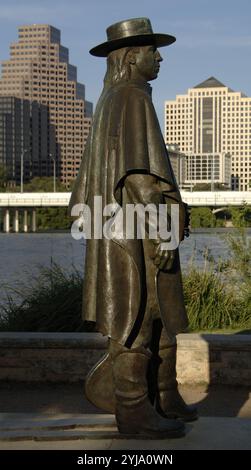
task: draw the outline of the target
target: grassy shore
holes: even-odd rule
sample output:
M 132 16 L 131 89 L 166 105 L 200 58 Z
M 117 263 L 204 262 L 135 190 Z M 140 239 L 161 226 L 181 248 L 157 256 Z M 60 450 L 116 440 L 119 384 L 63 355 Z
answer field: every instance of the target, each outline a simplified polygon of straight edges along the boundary
M 220 261 L 216 263 L 208 249 L 204 255 L 204 268 L 200 271 L 191 261 L 189 269 L 184 277 L 184 294 L 190 325 L 190 331 L 199 332 L 237 332 L 251 330 L 251 244 L 244 229 L 236 234 L 225 235 L 231 254 L 227 261 Z M 8 297 L 8 301 L 0 307 L 0 331 L 25 331 L 52 332 L 95 331 L 95 325 L 91 323 L 84 323 L 81 318 L 82 308 L 82 286 L 83 280 L 81 275 L 73 266 L 70 272 L 62 269 L 58 264 L 52 263 L 50 268 L 42 268 L 36 278 L 32 277 L 27 284 L 14 289 L 9 286 L 6 287 Z M 18 297 L 19 301 L 13 299 Z

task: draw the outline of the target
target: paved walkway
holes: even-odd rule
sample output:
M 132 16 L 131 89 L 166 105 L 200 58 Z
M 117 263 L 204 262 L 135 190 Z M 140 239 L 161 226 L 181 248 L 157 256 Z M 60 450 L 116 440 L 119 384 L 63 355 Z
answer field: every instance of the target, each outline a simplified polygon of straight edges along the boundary
M 23 449 L 37 450 L 54 449 L 61 450 L 65 449 L 92 450 L 138 449 L 171 450 L 211 450 L 215 449 L 224 450 L 251 450 L 251 419 L 239 418 L 200 418 L 197 422 L 186 424 L 186 435 L 178 439 L 147 440 L 124 438 L 117 431 L 114 416 L 102 414 L 68 415 L 56 415 L 52 416 L 25 414 L 1 414 L 0 450 Z
M 15 412 L 56 414 L 65 413 L 83 414 L 88 413 L 100 413 L 100 410 L 91 405 L 84 397 L 84 384 L 47 384 L 43 383 L 39 384 L 33 383 L 1 383 L 0 390 L 0 412 L 17 413 Z M 207 391 L 203 386 L 194 388 L 180 387 L 181 393 L 188 403 L 197 403 L 200 416 L 211 417 L 242 417 L 251 418 L 251 391 L 247 388 L 224 386 L 210 387 Z
M 79 384 L 5 384 L 1 384 L 0 399 L 0 449 L 75 449 L 80 450 L 101 449 L 175 449 L 251 449 L 251 400 L 249 390 L 244 388 L 213 387 L 206 391 L 201 387 L 192 388 L 181 387 L 181 392 L 188 403 L 197 402 L 201 418 L 197 422 L 186 424 L 186 434 L 183 438 L 167 440 L 153 440 L 123 439 L 117 432 L 113 416 L 102 414 L 85 400 L 83 396 L 83 385 Z

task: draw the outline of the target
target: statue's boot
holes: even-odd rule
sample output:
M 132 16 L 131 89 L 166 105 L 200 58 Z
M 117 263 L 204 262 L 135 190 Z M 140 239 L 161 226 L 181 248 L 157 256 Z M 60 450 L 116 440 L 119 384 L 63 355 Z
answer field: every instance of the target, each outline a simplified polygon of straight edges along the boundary
M 88 400 L 95 406 L 109 413 L 115 414 L 115 405 L 114 386 L 112 372 L 112 366 L 111 355 L 107 352 L 94 366 L 89 372 L 86 378 L 85 383 L 85 395 Z
M 124 350 L 113 358 L 113 373 L 115 396 L 115 411 L 117 424 L 119 432 L 124 434 L 137 435 L 153 438 L 177 438 L 183 436 L 185 428 L 183 421 L 177 420 L 167 419 L 159 415 L 150 402 L 148 397 L 147 372 L 149 361 L 151 354 L 144 348 L 131 349 L 123 348 Z
M 181 396 L 178 390 L 178 386 L 176 378 L 176 366 L 177 344 L 159 350 L 160 361 L 158 372 L 158 390 L 156 408 L 163 416 L 170 418 L 179 418 L 185 421 L 195 421 L 198 417 L 197 408 L 193 405 L 187 405 Z

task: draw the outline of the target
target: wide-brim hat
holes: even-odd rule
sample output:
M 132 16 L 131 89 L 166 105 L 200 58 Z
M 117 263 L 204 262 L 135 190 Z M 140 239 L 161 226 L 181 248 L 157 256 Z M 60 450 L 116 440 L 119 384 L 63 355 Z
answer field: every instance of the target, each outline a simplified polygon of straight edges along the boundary
M 125 47 L 152 45 L 159 47 L 167 46 L 176 41 L 175 37 L 171 35 L 158 33 L 153 33 L 152 25 L 148 18 L 133 18 L 116 23 L 108 27 L 106 31 L 107 35 L 107 41 L 93 48 L 89 51 L 92 55 L 100 57 L 106 57 L 111 51 Z

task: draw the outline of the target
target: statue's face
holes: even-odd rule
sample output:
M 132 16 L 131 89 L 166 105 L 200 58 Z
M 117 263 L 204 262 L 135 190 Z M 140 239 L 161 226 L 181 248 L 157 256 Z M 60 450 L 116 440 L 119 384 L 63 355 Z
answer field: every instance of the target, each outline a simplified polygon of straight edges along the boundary
M 154 45 L 144 46 L 138 48 L 138 52 L 135 55 L 135 65 L 137 68 L 139 74 L 147 81 L 153 80 L 157 78 L 160 67 L 160 62 L 163 60 L 159 52 Z

